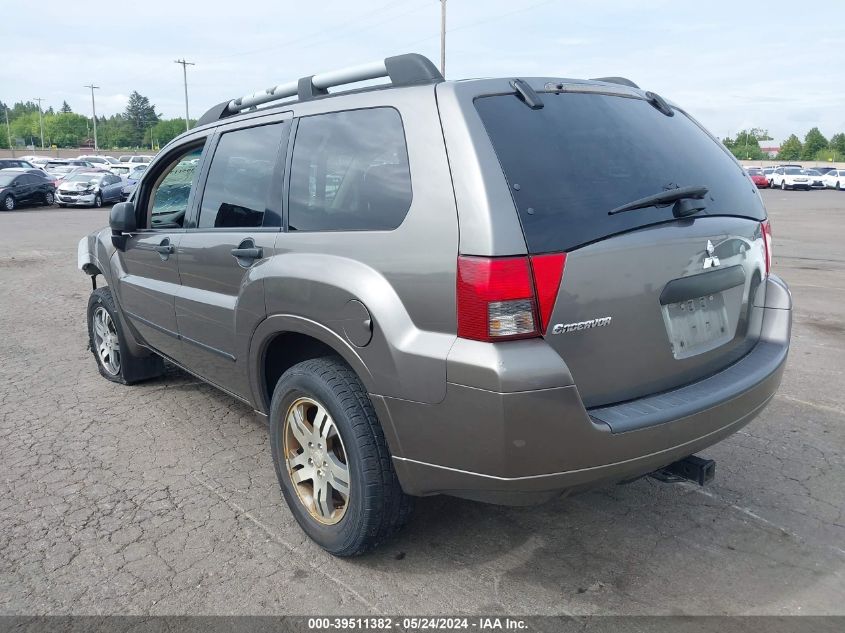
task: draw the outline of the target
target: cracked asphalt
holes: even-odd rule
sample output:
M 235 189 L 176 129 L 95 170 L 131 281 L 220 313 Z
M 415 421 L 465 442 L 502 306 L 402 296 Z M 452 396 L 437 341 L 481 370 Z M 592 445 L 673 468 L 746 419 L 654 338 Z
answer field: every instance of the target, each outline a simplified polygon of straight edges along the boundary
M 845 192 L 763 192 L 775 233 L 775 270 L 789 282 L 795 302 L 792 349 L 781 390 L 761 416 L 740 432 L 705 453 L 718 461 L 716 480 L 706 488 L 643 479 L 530 508 L 503 508 L 443 497 L 420 499 L 410 527 L 372 555 L 352 560 L 333 559 L 306 539 L 282 502 L 272 466 L 266 428 L 245 405 L 175 369 L 160 379 L 130 388 L 103 381 L 86 346 L 84 313 L 91 283 L 75 269 L 76 243 L 82 235 L 107 223 L 108 210 L 23 209 L 0 216 L 0 614 L 525 614 L 845 614 L 845 247 Z

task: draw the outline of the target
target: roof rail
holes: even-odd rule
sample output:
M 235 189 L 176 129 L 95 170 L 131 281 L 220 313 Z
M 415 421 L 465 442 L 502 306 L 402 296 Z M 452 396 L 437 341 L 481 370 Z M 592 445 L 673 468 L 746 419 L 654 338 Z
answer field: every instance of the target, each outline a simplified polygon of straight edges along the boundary
M 592 78 L 591 81 L 598 81 L 623 85 L 637 89 L 641 89 L 636 83 L 626 78 L 613 76 L 615 77 L 610 77 Z
M 434 64 L 426 57 L 411 53 L 386 58 L 380 61 L 318 74 L 270 87 L 265 90 L 221 103 L 208 110 L 197 122 L 197 127 L 270 102 L 295 97 L 294 101 L 304 101 L 320 96 L 328 95 L 328 88 L 384 77 L 389 77 L 392 86 L 403 86 L 444 81 L 443 77 Z

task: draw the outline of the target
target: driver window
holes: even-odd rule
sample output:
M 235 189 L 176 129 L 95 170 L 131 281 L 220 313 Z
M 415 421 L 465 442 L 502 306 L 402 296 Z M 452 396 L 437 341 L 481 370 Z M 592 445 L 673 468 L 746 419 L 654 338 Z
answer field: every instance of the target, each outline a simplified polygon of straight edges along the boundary
M 198 173 L 198 163 L 203 150 L 203 146 L 192 148 L 172 161 L 165 170 L 157 179 L 150 194 L 151 203 L 150 208 L 150 228 L 182 228 L 184 221 L 191 191 L 195 184 Z

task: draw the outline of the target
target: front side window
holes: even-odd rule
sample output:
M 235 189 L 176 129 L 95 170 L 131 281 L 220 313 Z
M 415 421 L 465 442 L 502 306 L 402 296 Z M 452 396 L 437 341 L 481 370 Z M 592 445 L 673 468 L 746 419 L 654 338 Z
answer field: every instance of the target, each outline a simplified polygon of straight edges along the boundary
M 203 146 L 192 148 L 171 162 L 155 182 L 150 197 L 152 201 L 150 208 L 150 228 L 182 228 L 191 191 L 195 184 L 198 173 L 198 160 L 202 153 Z
M 292 156 L 289 202 L 289 231 L 392 230 L 399 226 L 408 212 L 412 196 L 407 150 L 401 118 L 395 109 L 384 107 L 311 116 L 300 120 Z
M 213 157 L 205 187 L 197 228 L 242 228 L 262 226 L 269 192 L 273 182 L 275 165 L 284 131 L 285 122 L 228 132 L 222 135 Z

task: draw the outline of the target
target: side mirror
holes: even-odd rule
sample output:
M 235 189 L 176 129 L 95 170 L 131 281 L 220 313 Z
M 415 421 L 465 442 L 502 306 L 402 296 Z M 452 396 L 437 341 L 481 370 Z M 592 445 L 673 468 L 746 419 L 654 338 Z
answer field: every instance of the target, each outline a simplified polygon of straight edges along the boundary
M 110 227 L 112 231 L 112 241 L 115 247 L 119 250 L 124 250 L 128 233 L 134 233 L 137 229 L 137 223 L 135 213 L 134 204 L 130 202 L 123 202 L 114 205 L 110 212 Z

